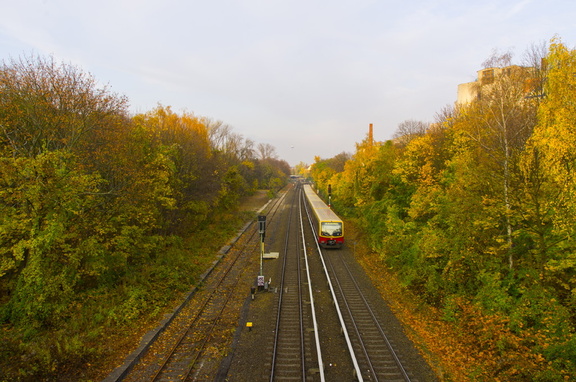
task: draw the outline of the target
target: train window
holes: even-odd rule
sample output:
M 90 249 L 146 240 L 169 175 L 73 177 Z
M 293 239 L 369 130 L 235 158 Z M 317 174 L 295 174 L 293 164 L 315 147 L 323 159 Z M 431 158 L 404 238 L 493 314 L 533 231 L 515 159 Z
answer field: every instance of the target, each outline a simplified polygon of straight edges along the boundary
M 321 228 L 322 236 L 342 236 L 342 223 L 340 222 L 322 222 L 321 224 Z

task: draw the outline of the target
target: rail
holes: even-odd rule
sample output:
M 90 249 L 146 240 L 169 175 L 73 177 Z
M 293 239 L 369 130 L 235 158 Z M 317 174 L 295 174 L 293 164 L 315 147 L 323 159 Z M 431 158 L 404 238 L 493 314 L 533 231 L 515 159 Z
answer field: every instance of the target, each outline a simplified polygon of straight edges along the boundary
M 338 304 L 336 303 L 338 300 L 335 294 L 331 279 L 326 266 L 326 263 L 322 254 L 322 251 L 317 241 L 316 246 L 322 263 L 325 274 L 334 303 L 335 301 L 335 306 L 339 320 L 345 339 L 354 369 L 358 379 L 360 382 L 364 381 L 362 375 L 350 338 L 347 327 Z M 314 225 L 309 211 L 306 203 L 304 203 L 306 213 L 310 227 L 315 237 L 317 237 L 317 233 Z
M 284 240 L 284 249 L 280 280 L 270 373 L 269 380 L 298 379 L 305 381 L 309 380 L 309 371 L 307 367 L 317 361 L 320 380 L 325 382 L 317 320 L 312 291 L 312 281 L 310 275 L 304 235 L 304 229 L 302 221 L 301 187 L 297 187 L 294 194 L 290 209 L 288 220 L 288 227 Z M 312 350 L 308 350 L 305 344 L 309 343 L 310 337 L 307 336 L 306 326 L 310 324 L 310 315 L 314 332 L 315 358 Z M 309 304 L 304 304 L 306 283 L 308 285 Z M 293 216 L 295 210 L 298 214 L 298 221 Z M 289 246 L 291 240 L 295 241 L 296 245 Z M 283 361 L 281 365 L 277 362 L 280 357 Z M 298 334 L 294 328 L 298 326 Z M 305 277 L 307 283 L 302 282 Z
M 207 294 L 196 307 L 196 311 L 185 318 L 186 323 L 170 346 L 168 351 L 160 361 L 155 361 L 151 364 L 145 364 L 142 360 L 131 368 L 120 380 L 139 380 L 144 379 L 154 381 L 167 378 L 171 380 L 184 380 L 189 379 L 191 374 L 199 363 L 206 347 L 210 342 L 215 328 L 229 302 L 240 279 L 240 274 L 230 277 L 232 271 L 238 262 L 246 258 L 255 251 L 247 248 L 260 246 L 254 239 L 258 231 L 254 227 L 245 240 L 237 241 L 233 244 L 234 250 L 229 252 L 223 268 L 211 273 L 210 287 L 203 289 Z M 274 220 L 285 196 L 285 193 L 269 207 L 269 221 Z M 204 331 L 192 330 L 199 325 L 200 320 L 207 321 Z M 184 321 L 184 318 L 173 319 L 172 325 L 176 326 L 178 320 Z M 185 315 L 184 311 L 188 308 L 184 308 L 179 311 L 179 316 Z M 165 333 L 154 340 L 158 343 Z
M 366 379 L 376 381 L 384 379 L 402 379 L 409 382 L 410 378 L 400 359 L 396 353 L 378 318 L 356 280 L 343 256 L 341 251 L 332 252 L 329 256 L 325 256 L 325 252 L 316 242 L 316 246 L 335 306 L 342 330 L 354 368 L 354 374 L 359 381 Z M 316 237 L 316 228 L 312 221 L 310 214 L 308 214 L 310 226 Z M 336 259 L 340 261 L 337 268 L 346 270 L 337 272 L 334 263 Z M 354 301 L 354 309 L 349 303 Z M 358 351 L 354 350 L 356 344 Z M 385 358 L 381 354 L 386 354 Z

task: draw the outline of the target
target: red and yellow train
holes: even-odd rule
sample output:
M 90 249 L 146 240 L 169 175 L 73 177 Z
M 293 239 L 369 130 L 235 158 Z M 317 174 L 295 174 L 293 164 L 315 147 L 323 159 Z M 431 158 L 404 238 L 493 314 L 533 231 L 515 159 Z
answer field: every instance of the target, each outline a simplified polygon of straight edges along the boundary
M 313 190 L 309 184 L 303 185 L 305 195 L 312 212 L 315 223 L 316 234 L 318 243 L 322 248 L 341 248 L 344 243 L 344 226 L 343 222 L 321 199 Z

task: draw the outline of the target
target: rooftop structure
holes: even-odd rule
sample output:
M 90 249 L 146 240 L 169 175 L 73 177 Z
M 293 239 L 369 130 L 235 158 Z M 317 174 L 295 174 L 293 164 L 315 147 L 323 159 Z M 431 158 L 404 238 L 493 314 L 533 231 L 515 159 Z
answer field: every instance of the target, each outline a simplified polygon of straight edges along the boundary
M 532 70 L 533 68 L 532 68 L 513 65 L 505 67 L 495 67 L 487 68 L 477 71 L 478 76 L 476 81 L 460 84 L 458 85 L 457 96 L 457 104 L 467 104 L 481 97 L 482 90 L 494 83 L 495 79 L 503 75 L 509 75 L 513 73 L 518 73 L 525 71 Z M 532 90 L 529 85 L 525 91 L 529 92 Z

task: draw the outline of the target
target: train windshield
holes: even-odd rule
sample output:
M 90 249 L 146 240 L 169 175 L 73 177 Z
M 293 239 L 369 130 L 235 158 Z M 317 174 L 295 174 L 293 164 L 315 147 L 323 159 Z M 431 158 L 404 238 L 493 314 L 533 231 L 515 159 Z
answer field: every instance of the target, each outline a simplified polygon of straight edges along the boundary
M 322 222 L 321 224 L 321 228 L 322 236 L 342 236 L 342 223 L 340 222 Z

